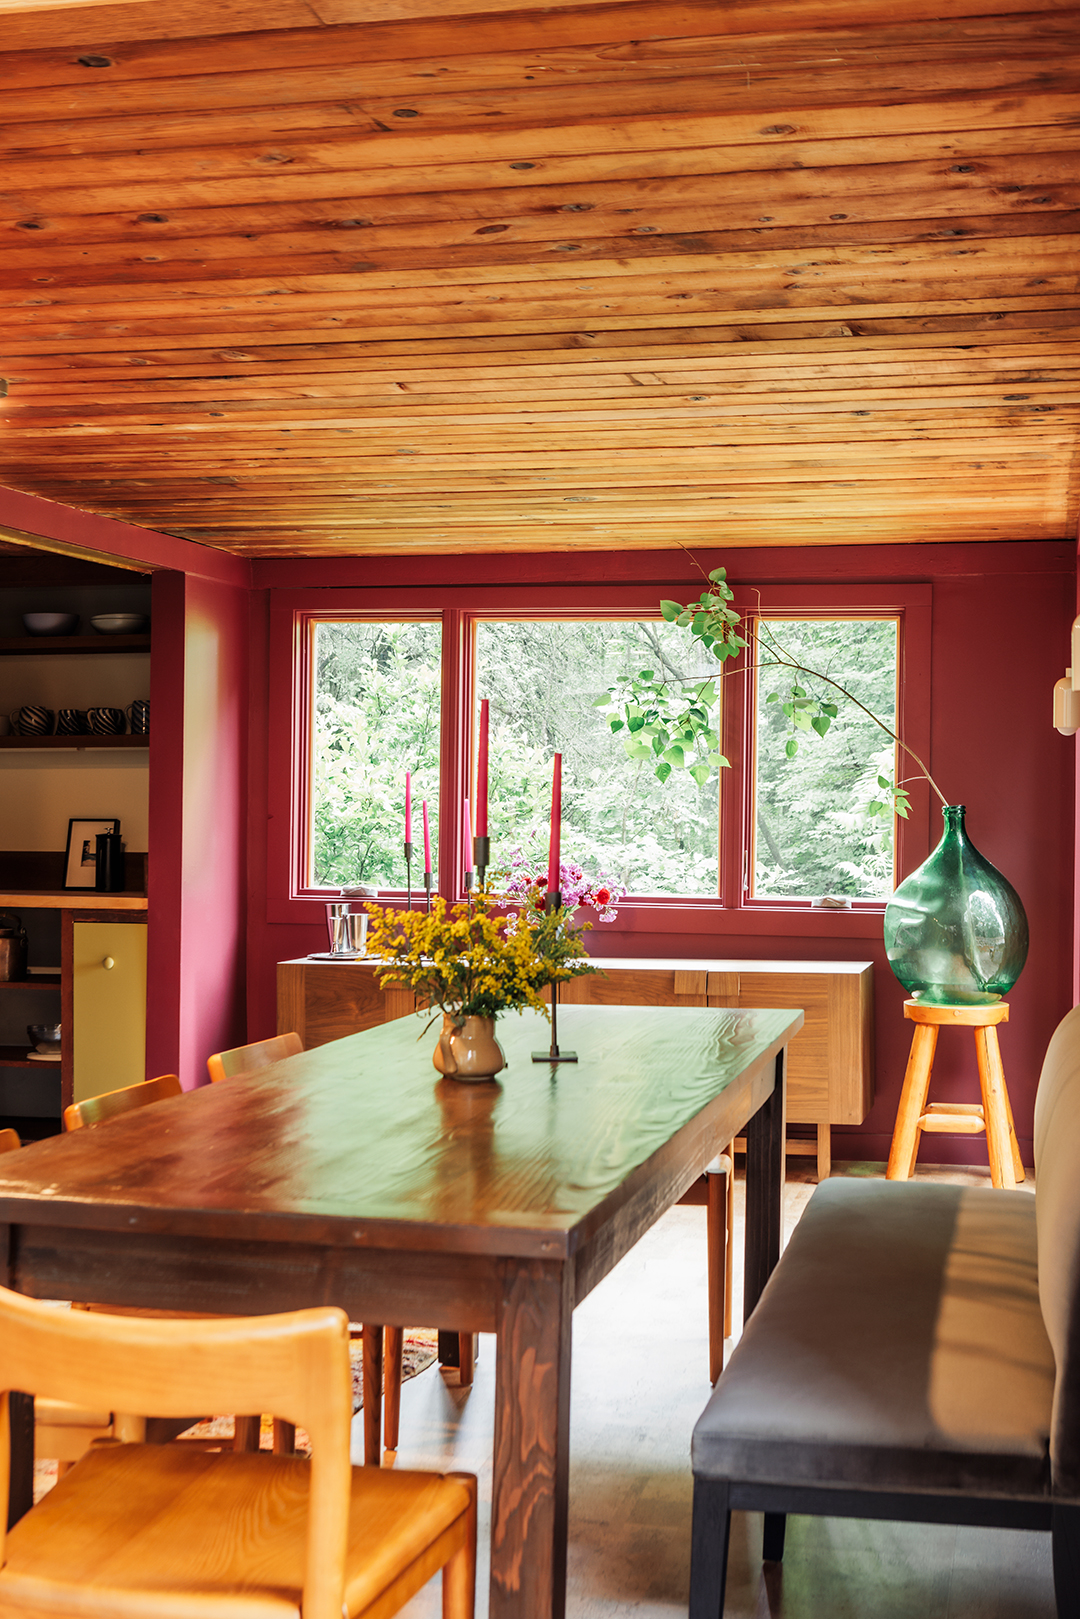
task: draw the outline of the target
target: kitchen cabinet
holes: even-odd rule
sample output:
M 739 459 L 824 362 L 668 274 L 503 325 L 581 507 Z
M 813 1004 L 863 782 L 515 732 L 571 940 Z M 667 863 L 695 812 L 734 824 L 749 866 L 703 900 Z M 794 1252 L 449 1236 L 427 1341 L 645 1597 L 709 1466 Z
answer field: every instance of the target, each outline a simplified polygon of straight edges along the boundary
M 27 1138 L 60 1131 L 63 1108 L 75 1100 L 145 1078 L 146 931 L 147 903 L 144 893 L 98 894 L 93 891 L 37 891 L 0 886 L 0 910 L 19 913 L 30 937 L 29 967 L 56 966 L 55 973 L 30 972 L 27 978 L 0 986 L 0 1125 L 10 1125 Z M 27 1023 L 58 1023 L 62 1025 L 61 1063 L 40 1062 L 31 1057 L 25 1030 Z

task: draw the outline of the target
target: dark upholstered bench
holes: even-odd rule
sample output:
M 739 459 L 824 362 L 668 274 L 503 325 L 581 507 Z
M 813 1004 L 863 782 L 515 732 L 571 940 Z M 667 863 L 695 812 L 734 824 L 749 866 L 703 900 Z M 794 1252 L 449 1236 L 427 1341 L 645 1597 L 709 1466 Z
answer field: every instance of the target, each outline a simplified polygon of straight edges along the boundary
M 1036 1192 L 835 1178 L 816 1189 L 695 1430 L 691 1619 L 717 1619 L 723 1608 L 730 1512 L 735 1508 L 765 1512 L 764 1558 L 782 1557 L 786 1513 L 800 1513 L 1051 1530 L 1058 1619 L 1080 1619 L 1080 1012 L 1066 1016 L 1050 1042 L 1041 1077 L 1035 1115 Z

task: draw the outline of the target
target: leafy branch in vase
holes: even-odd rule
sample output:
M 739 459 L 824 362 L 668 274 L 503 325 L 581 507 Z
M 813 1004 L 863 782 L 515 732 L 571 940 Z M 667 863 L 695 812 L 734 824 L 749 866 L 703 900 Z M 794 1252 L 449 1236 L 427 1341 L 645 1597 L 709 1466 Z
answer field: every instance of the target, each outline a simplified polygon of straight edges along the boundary
M 623 744 L 631 761 L 652 761 L 657 778 L 664 783 L 674 770 L 685 769 L 700 786 L 730 762 L 721 752 L 719 726 L 715 714 L 720 699 L 716 676 L 664 678 L 649 668 L 633 676 L 623 675 L 594 703 L 607 716 L 612 732 L 626 731 Z M 791 684 L 786 693 L 770 692 L 765 702 L 778 704 L 791 729 L 784 750 L 789 760 L 798 754 L 801 733 L 824 737 L 841 712 L 839 703 L 814 693 L 802 681 L 819 682 L 863 713 L 910 758 L 944 805 L 948 802 L 921 757 L 878 715 L 829 673 L 808 666 L 784 648 L 764 618 L 757 619 L 758 661 L 733 672 L 746 673 L 775 667 L 791 671 Z M 707 574 L 708 588 L 690 605 L 664 599 L 660 604 L 663 619 L 689 631 L 691 641 L 722 664 L 740 655 L 748 646 L 723 566 Z M 866 805 L 869 816 L 908 816 L 911 798 L 903 785 L 879 774 L 876 781 L 883 794 Z

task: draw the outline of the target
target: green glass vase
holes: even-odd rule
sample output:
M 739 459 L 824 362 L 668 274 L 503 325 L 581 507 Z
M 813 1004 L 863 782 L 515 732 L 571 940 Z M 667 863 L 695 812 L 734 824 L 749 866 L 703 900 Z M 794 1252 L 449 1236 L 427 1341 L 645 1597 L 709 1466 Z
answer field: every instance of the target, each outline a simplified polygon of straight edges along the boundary
M 892 971 L 915 1000 L 934 1005 L 976 1005 L 996 1002 L 1012 987 L 1024 966 L 1028 949 L 1028 924 L 1021 900 L 1004 876 L 973 847 L 965 832 L 965 806 L 944 807 L 945 832 L 941 842 L 925 862 L 899 885 L 885 910 L 884 931 L 886 953 Z

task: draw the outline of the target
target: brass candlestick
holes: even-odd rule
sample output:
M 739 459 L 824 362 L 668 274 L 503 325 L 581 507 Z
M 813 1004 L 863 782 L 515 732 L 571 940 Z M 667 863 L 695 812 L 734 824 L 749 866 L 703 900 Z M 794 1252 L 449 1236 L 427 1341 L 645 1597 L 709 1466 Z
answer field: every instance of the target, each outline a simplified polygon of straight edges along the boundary
M 477 875 L 477 889 L 483 890 L 485 883 L 486 872 L 490 859 L 490 840 L 488 836 L 477 836 L 473 838 L 474 865 Z
M 410 841 L 405 841 L 404 846 L 407 880 L 407 909 L 411 911 L 412 904 L 411 862 L 415 845 Z
M 426 910 L 430 915 L 431 905 L 431 899 L 433 884 L 433 873 L 429 870 L 425 870 L 424 877 L 424 883 L 426 906 Z
M 574 1051 L 559 1050 L 557 1028 L 558 983 L 555 979 L 550 983 L 551 999 L 551 1043 L 548 1051 L 533 1051 L 531 1055 L 533 1062 L 543 1062 L 553 1064 L 564 1062 L 578 1062 L 578 1054 Z M 549 914 L 561 908 L 561 890 L 555 889 L 547 894 L 545 900 L 545 911 Z

